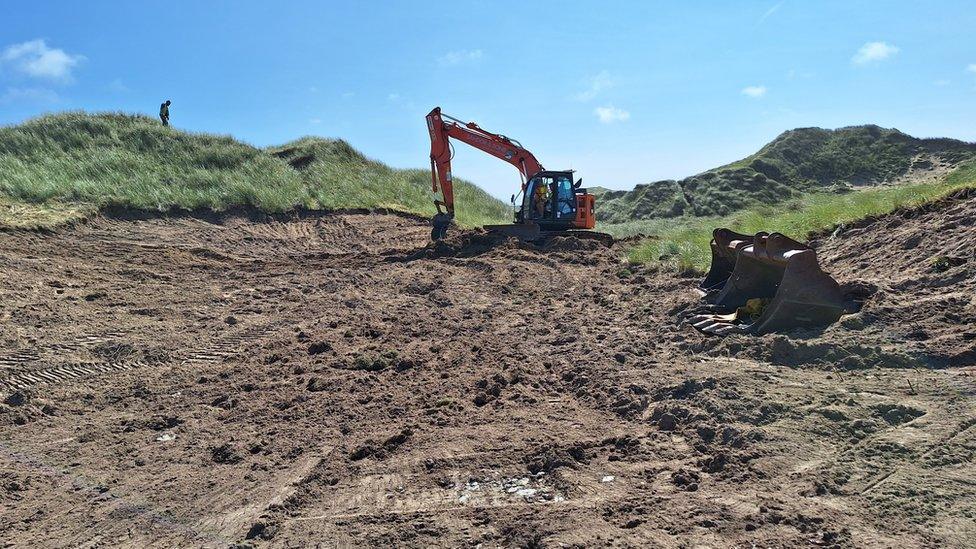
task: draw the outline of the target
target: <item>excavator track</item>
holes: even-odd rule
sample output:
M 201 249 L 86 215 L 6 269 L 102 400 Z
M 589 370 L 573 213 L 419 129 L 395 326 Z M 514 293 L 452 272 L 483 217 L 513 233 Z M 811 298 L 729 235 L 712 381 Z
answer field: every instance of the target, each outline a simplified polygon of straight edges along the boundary
M 596 240 L 607 246 L 611 246 L 615 240 L 610 234 L 587 230 L 542 230 L 539 225 L 533 224 L 511 224 L 485 225 L 484 229 L 491 232 L 519 238 L 520 240 L 528 242 L 538 242 L 557 237 L 568 237 L 580 239 Z
M 557 237 L 567 237 L 585 240 L 595 240 L 608 247 L 613 245 L 614 241 L 613 236 L 607 233 L 585 230 L 569 230 L 565 231 L 544 231 L 541 238 L 545 239 Z

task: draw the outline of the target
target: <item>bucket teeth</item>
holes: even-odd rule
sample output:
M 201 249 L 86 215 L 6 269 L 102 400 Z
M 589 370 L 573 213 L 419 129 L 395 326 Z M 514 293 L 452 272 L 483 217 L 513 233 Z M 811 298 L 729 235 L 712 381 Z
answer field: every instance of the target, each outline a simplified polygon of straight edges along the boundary
M 837 282 L 820 268 L 815 251 L 804 244 L 777 233 L 760 233 L 747 235 L 720 228 L 713 231 L 711 267 L 700 287 L 707 292 L 704 300 L 719 310 L 735 310 L 731 315 L 702 314 L 689 317 L 688 322 L 703 332 L 718 335 L 742 332 L 761 334 L 788 330 L 799 327 L 812 327 L 828 325 L 839 319 L 844 310 L 843 295 Z
M 744 326 L 735 324 L 724 324 L 717 326 L 715 326 L 711 333 L 715 335 L 723 336 L 728 335 L 734 333 L 744 333 L 748 331 L 748 326 Z
M 706 328 L 716 323 L 717 321 L 710 317 L 706 316 L 692 319 L 688 322 L 697 329 L 704 331 L 706 331 Z

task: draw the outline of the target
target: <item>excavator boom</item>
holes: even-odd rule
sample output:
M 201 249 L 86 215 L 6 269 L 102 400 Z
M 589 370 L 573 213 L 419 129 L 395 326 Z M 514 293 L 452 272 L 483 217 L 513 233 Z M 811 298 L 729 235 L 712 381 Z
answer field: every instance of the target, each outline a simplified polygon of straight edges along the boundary
M 506 136 L 485 130 L 473 122 L 465 122 L 445 114 L 437 106 L 426 117 L 431 143 L 430 159 L 431 163 L 432 191 L 441 196 L 434 200 L 438 212 L 432 220 L 432 238 L 436 240 L 443 237 L 455 214 L 455 209 L 451 163 L 453 155 L 450 140 L 455 139 L 487 153 L 515 167 L 521 178 L 520 193 L 523 197 L 522 207 L 515 212 L 515 223 L 508 225 L 491 225 L 486 229 L 530 239 L 572 229 L 591 229 L 594 225 L 594 196 L 579 188 L 581 180 L 573 185 L 571 171 L 547 172 L 537 158 L 517 141 Z
M 526 181 L 544 168 L 530 151 L 526 150 L 517 142 L 503 135 L 493 133 L 483 129 L 473 122 L 465 123 L 441 112 L 440 108 L 436 107 L 426 117 L 431 140 L 431 153 L 432 191 L 436 193 L 441 192 L 442 200 L 435 201 L 438 212 L 442 213 L 441 207 L 444 207 L 448 216 L 453 217 L 454 213 L 453 185 L 451 167 L 452 153 L 449 140 L 451 138 L 461 141 L 513 165 L 519 172 L 522 178 L 523 191 Z

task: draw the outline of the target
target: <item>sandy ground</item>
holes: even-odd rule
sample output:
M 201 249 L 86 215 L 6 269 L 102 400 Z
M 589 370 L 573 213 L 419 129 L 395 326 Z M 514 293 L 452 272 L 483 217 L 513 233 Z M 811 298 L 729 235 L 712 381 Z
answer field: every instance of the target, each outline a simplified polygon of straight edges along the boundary
M 623 265 L 624 249 L 586 240 L 557 239 L 540 248 L 466 232 L 435 246 L 427 245 L 428 226 L 410 217 L 353 213 L 285 218 L 234 215 L 167 218 L 101 218 L 56 233 L 0 232 L 0 542 L 10 547 L 341 547 L 350 546 L 973 547 L 976 539 L 976 229 L 976 198 L 962 196 L 927 211 L 904 212 L 827 235 L 817 243 L 826 268 L 866 300 L 862 310 L 823 332 L 720 339 L 703 336 L 678 320 L 697 301 L 696 280 Z

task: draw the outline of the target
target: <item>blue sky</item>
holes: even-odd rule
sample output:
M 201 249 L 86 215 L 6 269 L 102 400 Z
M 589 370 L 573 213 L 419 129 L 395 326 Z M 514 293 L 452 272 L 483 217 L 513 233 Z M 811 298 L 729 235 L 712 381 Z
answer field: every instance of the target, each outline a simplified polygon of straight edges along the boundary
M 657 179 L 683 177 L 746 156 L 786 129 L 802 126 L 836 127 L 871 122 L 919 136 L 948 136 L 976 142 L 976 11 L 971 1 L 921 2 L 896 1 L 588 2 L 501 2 L 456 0 L 452 2 L 175 1 L 161 2 L 9 2 L 0 30 L 0 124 L 15 123 L 44 112 L 69 109 L 155 113 L 162 99 L 172 98 L 172 121 L 175 127 L 233 135 L 257 145 L 277 144 L 308 134 L 344 138 L 369 156 L 398 167 L 427 167 L 429 144 L 423 117 L 433 107 L 520 140 L 550 169 L 576 168 L 586 183 L 620 189 Z M 454 172 L 505 198 L 518 182 L 514 169 L 458 144 Z

